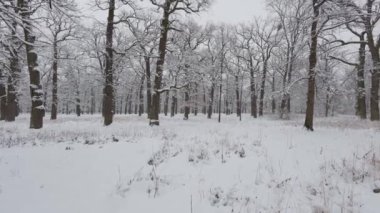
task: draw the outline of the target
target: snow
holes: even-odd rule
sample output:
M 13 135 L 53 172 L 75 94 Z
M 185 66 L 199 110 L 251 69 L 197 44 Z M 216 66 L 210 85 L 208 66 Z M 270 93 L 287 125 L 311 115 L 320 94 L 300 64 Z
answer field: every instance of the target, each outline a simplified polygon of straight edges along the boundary
M 80 117 L 59 115 L 58 120 L 52 121 L 45 119 L 44 130 L 28 130 L 28 115 L 22 115 L 15 123 L 0 122 L 0 212 L 15 213 L 38 213 L 42 212 L 73 213 L 135 212 L 140 213 L 162 212 L 169 213 L 187 212 L 202 213 L 257 212 L 311 212 L 319 210 L 334 212 L 377 212 L 380 207 L 380 194 L 372 193 L 380 184 L 380 123 L 361 121 L 352 117 L 320 118 L 316 119 L 315 132 L 307 132 L 302 127 L 302 116 L 290 121 L 281 121 L 270 117 L 254 120 L 245 115 L 240 123 L 235 116 L 223 117 L 221 125 L 214 120 L 208 120 L 202 115 L 184 122 L 181 116 L 170 118 L 161 116 L 160 126 L 150 127 L 145 117 L 117 115 L 112 125 L 107 127 L 102 126 L 101 115 Z

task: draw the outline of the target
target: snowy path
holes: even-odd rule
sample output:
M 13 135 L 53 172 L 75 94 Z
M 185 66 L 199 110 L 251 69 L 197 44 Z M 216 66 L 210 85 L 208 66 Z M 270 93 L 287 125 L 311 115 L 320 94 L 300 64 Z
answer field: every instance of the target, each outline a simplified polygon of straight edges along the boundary
M 9 213 L 110 213 L 127 212 L 138 213 L 159 212 L 168 213 L 191 212 L 195 213 L 266 212 L 311 212 L 324 209 L 333 212 L 377 212 L 380 208 L 380 195 L 372 192 L 380 177 L 380 125 L 376 123 L 364 122 L 348 117 L 342 117 L 325 120 L 317 119 L 316 132 L 307 132 L 302 129 L 302 120 L 282 121 L 267 119 L 252 120 L 246 116 L 241 123 L 233 116 L 226 118 L 221 125 L 212 120 L 206 120 L 201 116 L 185 122 L 179 117 L 172 119 L 164 118 L 160 127 L 150 128 L 145 119 L 134 116 L 116 116 L 115 123 L 109 127 L 103 127 L 100 116 L 84 116 L 79 119 L 73 116 L 65 116 L 54 122 L 46 120 L 44 130 L 28 130 L 27 115 L 15 123 L 0 123 L 0 212 Z

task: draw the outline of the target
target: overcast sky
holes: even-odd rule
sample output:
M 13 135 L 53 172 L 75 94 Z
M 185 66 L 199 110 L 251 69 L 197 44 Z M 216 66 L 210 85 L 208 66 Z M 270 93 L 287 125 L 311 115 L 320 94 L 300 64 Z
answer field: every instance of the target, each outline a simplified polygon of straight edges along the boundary
M 209 10 L 209 11 L 202 15 L 201 14 L 202 19 L 215 22 L 223 22 L 231 24 L 241 23 L 242 22 L 246 22 L 252 20 L 254 16 L 265 16 L 265 0 L 214 0 L 214 3 Z
M 223 22 L 229 24 L 235 24 L 243 22 L 247 22 L 252 20 L 254 16 L 265 16 L 265 0 L 214 0 L 212 5 L 209 10 L 200 14 L 190 16 L 202 23 L 212 22 L 217 23 Z M 95 11 L 91 10 L 89 4 L 93 5 L 94 0 L 75 0 L 87 16 L 97 19 L 101 21 L 105 21 L 107 17 L 106 11 Z M 151 5 L 148 0 L 144 0 L 143 4 Z

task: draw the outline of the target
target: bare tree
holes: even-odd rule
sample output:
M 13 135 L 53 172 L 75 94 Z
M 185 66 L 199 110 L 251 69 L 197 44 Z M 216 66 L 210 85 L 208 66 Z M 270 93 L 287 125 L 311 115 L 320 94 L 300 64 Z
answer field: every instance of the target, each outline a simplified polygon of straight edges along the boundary
M 47 26 L 51 34 L 51 38 L 49 42 L 52 47 L 53 56 L 52 71 L 53 71 L 52 78 L 52 98 L 51 115 L 51 119 L 53 120 L 57 119 L 58 105 L 58 72 L 59 60 L 63 59 L 60 53 L 60 50 L 62 43 L 74 39 L 75 23 L 73 13 L 69 18 L 68 15 L 69 11 L 74 11 L 75 7 L 71 1 L 71 4 L 66 8 L 64 13 L 57 9 L 53 8 L 48 12 L 47 21 Z
M 163 11 L 163 14 L 161 22 L 161 31 L 158 51 L 159 53 L 159 57 L 156 64 L 156 72 L 154 82 L 154 90 L 152 98 L 151 114 L 150 119 L 150 125 L 159 125 L 159 115 L 160 95 L 160 91 L 162 82 L 162 78 L 165 60 L 168 35 L 169 30 L 171 30 L 171 21 L 170 16 L 175 13 L 182 11 L 189 13 L 198 13 L 201 9 L 206 7 L 210 2 L 206 0 L 164 0 L 160 1 L 156 0 L 150 0 L 152 4 L 156 6 Z
M 305 121 L 304 126 L 307 130 L 313 131 L 314 110 L 315 92 L 315 78 L 316 74 L 317 56 L 318 36 L 321 31 L 319 25 L 321 8 L 328 0 L 312 0 L 312 8 L 313 12 L 311 29 L 310 33 L 311 41 L 310 47 L 309 64 L 308 81 L 307 104 Z
M 268 69 L 268 63 L 272 56 L 273 50 L 278 45 L 279 39 L 280 34 L 278 32 L 282 29 L 281 25 L 269 24 L 270 20 L 266 20 L 265 22 L 260 22 L 262 21 L 255 19 L 255 28 L 256 30 L 254 35 L 253 40 L 260 54 L 261 59 L 262 63 L 262 72 L 260 85 L 259 102 L 259 116 L 263 116 L 264 101 L 265 93 L 265 87 L 267 79 Z
M 29 1 L 23 0 L 18 0 L 18 5 L 20 9 L 20 15 L 22 19 L 24 33 L 24 37 L 27 56 L 27 61 L 30 79 L 30 91 L 32 103 L 30 124 L 30 128 L 35 129 L 39 129 L 43 127 L 43 119 L 45 112 L 43 101 L 43 92 L 41 83 L 40 78 L 40 71 L 36 68 L 38 68 L 38 57 L 34 46 L 36 39 L 36 37 L 33 31 L 33 23 L 31 17 L 33 10 L 29 5 Z

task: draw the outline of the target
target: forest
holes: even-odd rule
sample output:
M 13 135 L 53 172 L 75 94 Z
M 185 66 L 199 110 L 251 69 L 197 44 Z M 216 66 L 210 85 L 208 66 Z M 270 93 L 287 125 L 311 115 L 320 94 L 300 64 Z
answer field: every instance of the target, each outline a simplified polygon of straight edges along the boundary
M 150 212 L 273 212 L 376 212 L 379 207 L 380 179 L 380 0 L 251 0 L 264 5 L 266 15 L 236 24 L 203 20 L 213 5 L 227 0 L 0 0 L 0 213 L 2 207 L 8 212 Z M 18 199 L 24 205 L 15 205 Z
M 112 123 L 114 114 L 146 114 L 150 125 L 159 125 L 159 114 L 174 116 L 180 112 L 186 121 L 191 115 L 204 114 L 208 117 L 217 116 L 235 114 L 239 117 L 248 113 L 254 118 L 269 114 L 276 114 L 282 119 L 290 119 L 292 113 L 305 115 L 305 128 L 313 131 L 313 114 L 327 117 L 336 114 L 354 114 L 363 119 L 379 121 L 379 72 L 376 65 L 380 59 L 376 28 L 380 16 L 377 1 L 370 1 L 360 4 L 353 1 L 307 1 L 303 0 L 289 1 L 267 0 L 268 18 L 258 17 L 247 23 L 233 25 L 208 23 L 199 24 L 188 16 L 206 10 L 210 5 L 210 1 L 152 1 L 142 5 L 134 1 L 105 1 L 95 0 L 91 2 L 93 10 L 104 11 L 103 20 L 86 19 L 75 1 L 2 1 L 1 6 L 1 72 L 0 76 L 1 120 L 14 121 L 19 113 L 31 113 L 30 128 L 43 128 L 43 117 L 57 120 L 58 114 L 91 114 L 102 113 L 106 127 Z

